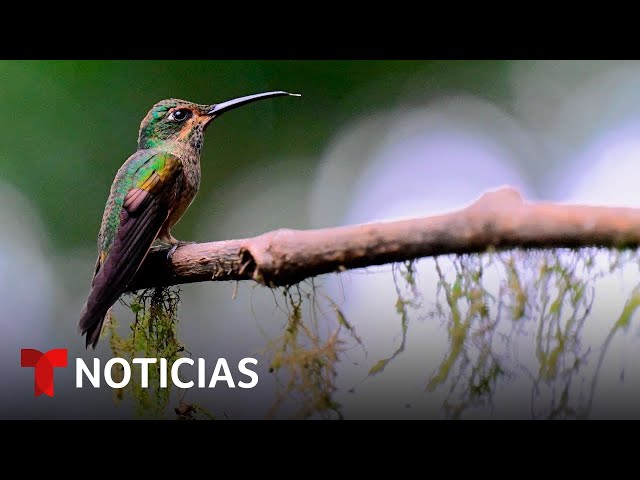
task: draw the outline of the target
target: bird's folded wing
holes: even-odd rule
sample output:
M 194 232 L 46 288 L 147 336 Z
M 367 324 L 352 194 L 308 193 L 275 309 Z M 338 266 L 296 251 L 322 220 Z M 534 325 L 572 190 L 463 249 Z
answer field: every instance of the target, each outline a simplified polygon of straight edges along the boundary
M 182 175 L 182 166 L 179 159 L 170 154 L 158 153 L 142 164 L 136 171 L 131 188 L 125 196 L 120 213 L 120 221 L 112 244 L 105 259 L 97 270 L 87 304 L 87 316 L 83 318 L 86 324 L 81 321 L 80 328 L 84 331 L 90 329 L 95 317 L 105 313 L 124 291 L 143 261 L 170 212 L 176 198 Z

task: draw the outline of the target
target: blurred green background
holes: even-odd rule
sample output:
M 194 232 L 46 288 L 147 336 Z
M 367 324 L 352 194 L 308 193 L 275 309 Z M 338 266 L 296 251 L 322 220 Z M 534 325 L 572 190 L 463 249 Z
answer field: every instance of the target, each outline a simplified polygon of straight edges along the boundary
M 96 234 L 109 186 L 118 167 L 135 149 L 139 124 L 151 105 L 164 98 L 174 97 L 202 103 L 213 103 L 250 93 L 282 89 L 304 94 L 301 99 L 279 100 L 260 103 L 227 116 L 208 131 L 202 161 L 202 194 L 206 197 L 240 171 L 262 166 L 267 158 L 281 155 L 302 157 L 306 161 L 290 173 L 294 176 L 309 175 L 319 154 L 334 134 L 360 115 L 404 103 L 420 103 L 432 96 L 462 89 L 493 100 L 505 97 L 504 74 L 508 62 L 359 61 L 5 61 L 0 64 L 0 97 L 5 115 L 0 120 L 0 128 L 5 134 L 0 157 L 1 178 L 27 195 L 43 215 L 46 230 L 55 249 L 62 250 L 90 244 Z M 189 215 L 185 216 L 176 231 L 185 238 L 191 238 L 200 214 L 214 210 L 223 204 L 195 202 Z

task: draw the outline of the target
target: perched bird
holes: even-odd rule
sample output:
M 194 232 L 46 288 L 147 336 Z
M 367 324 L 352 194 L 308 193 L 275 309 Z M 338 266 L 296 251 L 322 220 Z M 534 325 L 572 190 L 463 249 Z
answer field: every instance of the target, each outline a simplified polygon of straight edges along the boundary
M 205 131 L 212 121 L 223 113 L 258 100 L 287 95 L 299 96 L 281 91 L 275 91 L 242 97 L 218 104 L 201 105 L 177 99 L 167 99 L 155 104 L 142 121 L 140 126 L 137 151 L 129 157 L 117 172 L 107 200 L 98 237 L 98 256 L 90 293 L 82 311 L 78 326 L 79 333 L 86 336 L 86 346 L 96 347 L 107 312 L 125 290 L 142 263 L 155 239 L 172 245 L 169 256 L 183 243 L 172 236 L 171 230 L 194 200 L 200 184 L 200 156 Z

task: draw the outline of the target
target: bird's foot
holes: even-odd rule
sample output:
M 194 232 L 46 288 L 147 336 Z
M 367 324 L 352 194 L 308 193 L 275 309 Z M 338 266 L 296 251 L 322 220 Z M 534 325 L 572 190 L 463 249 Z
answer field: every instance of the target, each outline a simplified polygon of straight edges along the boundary
M 180 241 L 176 240 L 175 243 L 172 243 L 172 247 L 169 250 L 167 254 L 167 260 L 171 260 L 172 257 L 177 249 L 182 246 L 197 243 L 193 241 Z

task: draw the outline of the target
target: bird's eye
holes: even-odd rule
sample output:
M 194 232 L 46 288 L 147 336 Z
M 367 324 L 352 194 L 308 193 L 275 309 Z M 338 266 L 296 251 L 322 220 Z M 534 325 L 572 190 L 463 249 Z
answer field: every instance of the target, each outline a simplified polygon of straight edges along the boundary
M 169 115 L 169 119 L 181 122 L 185 120 L 190 117 L 191 113 L 190 110 L 186 109 L 179 109 L 174 111 Z

